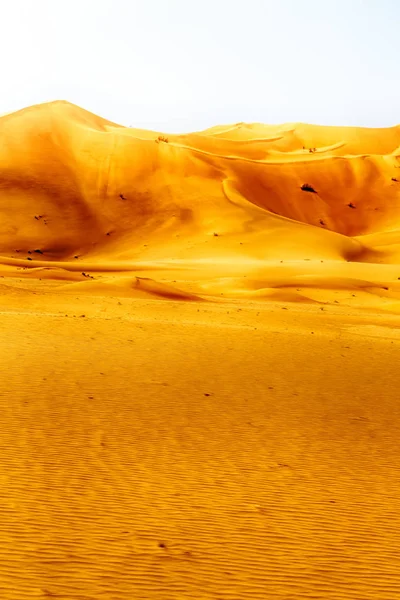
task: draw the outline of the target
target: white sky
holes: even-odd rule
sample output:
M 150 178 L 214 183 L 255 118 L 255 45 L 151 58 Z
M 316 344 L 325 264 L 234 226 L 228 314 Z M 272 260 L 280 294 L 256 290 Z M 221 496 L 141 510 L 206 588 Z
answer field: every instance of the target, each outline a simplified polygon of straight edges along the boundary
M 388 126 L 400 123 L 400 0 L 3 0 L 0 13 L 0 114 L 44 101 L 66 99 L 102 116 L 123 124 L 172 132 L 197 130 L 216 124 L 242 121 L 271 123 L 298 122 L 343 125 Z

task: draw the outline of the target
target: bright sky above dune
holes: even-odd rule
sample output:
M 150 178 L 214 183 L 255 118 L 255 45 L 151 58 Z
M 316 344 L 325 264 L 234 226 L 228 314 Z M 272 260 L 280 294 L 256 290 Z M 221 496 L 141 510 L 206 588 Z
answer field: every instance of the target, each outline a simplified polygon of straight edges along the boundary
M 302 122 L 338 125 L 387 126 L 400 123 L 400 80 L 398 62 L 400 54 L 400 0 L 202 0 L 198 2 L 186 0 L 14 0 L 1 7 L 1 76 L 0 113 L 55 99 L 66 99 L 111 120 L 127 125 L 169 131 L 189 131 L 223 123 L 260 121 L 265 123 Z

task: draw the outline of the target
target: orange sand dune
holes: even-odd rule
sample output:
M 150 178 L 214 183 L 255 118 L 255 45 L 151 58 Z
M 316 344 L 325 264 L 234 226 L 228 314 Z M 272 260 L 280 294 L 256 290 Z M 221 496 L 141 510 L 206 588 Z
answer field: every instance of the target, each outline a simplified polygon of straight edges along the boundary
M 94 257 L 102 262 L 142 260 L 206 259 L 259 260 L 315 257 L 374 262 L 396 262 L 398 257 L 400 192 L 400 127 L 382 130 L 319 127 L 302 125 L 284 126 L 241 125 L 221 130 L 229 139 L 218 137 L 214 130 L 183 136 L 139 137 L 140 132 L 118 126 L 66 102 L 56 102 L 26 109 L 0 118 L 1 151 L 0 156 L 0 209 L 1 213 L 0 252 L 2 256 L 27 259 L 27 251 L 40 250 L 43 254 L 32 254 L 32 260 L 84 260 Z M 285 230 L 290 240 L 282 254 L 282 238 Z M 301 190 L 302 184 L 309 184 L 315 192 Z M 373 237 L 363 238 L 378 233 L 380 237 L 376 248 Z M 232 134 L 242 130 L 241 139 Z M 310 154 L 307 147 L 316 147 Z M 386 234 L 391 243 L 385 244 Z
M 292 123 L 273 126 L 241 123 L 180 135 L 122 127 L 64 101 L 35 106 L 0 117 L 0 474 L 2 505 L 0 517 L 0 598 L 7 600 L 58 598 L 62 600 L 312 600 L 398 600 L 400 587 L 399 548 L 400 487 L 398 480 L 400 319 L 400 126 L 384 129 L 329 127 Z

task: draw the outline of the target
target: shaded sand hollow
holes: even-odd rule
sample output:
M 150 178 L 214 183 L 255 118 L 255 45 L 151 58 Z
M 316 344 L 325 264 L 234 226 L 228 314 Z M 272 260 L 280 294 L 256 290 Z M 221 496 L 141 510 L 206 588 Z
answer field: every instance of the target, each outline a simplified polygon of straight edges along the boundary
M 30 107 L 0 118 L 0 597 L 9 600 L 56 598 L 67 600 L 216 600 L 265 599 L 394 600 L 400 598 L 399 371 L 400 343 L 400 126 L 387 129 L 334 128 L 297 124 L 274 126 L 241 123 L 180 136 L 121 127 L 64 101 Z

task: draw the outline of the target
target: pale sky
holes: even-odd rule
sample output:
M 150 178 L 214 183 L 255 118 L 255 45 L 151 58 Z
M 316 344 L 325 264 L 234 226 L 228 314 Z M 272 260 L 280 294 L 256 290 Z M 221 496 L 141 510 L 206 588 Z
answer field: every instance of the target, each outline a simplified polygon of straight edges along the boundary
M 302 122 L 331 125 L 390 126 L 400 123 L 400 0 L 10 0 L 3 3 L 0 15 L 0 114 L 45 101 L 64 99 L 121 124 L 170 132 L 193 131 L 219 124 L 243 121 L 271 123 Z

